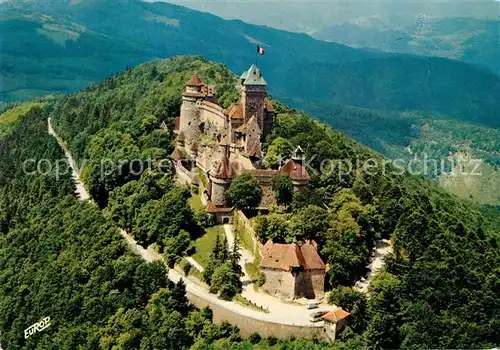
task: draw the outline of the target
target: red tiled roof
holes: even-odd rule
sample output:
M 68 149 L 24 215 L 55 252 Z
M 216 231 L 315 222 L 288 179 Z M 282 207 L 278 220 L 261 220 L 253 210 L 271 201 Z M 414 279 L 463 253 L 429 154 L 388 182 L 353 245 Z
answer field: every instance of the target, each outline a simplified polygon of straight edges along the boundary
M 249 148 L 247 152 L 248 156 L 258 158 L 262 158 L 262 155 L 260 147 L 260 143 L 256 142 L 253 142 L 249 147 Z
M 270 102 L 268 102 L 270 101 L 266 99 L 265 101 L 266 103 L 266 108 L 268 112 L 274 112 L 274 108 Z
M 294 243 L 290 244 L 284 244 L 274 243 L 269 239 L 262 248 L 262 253 L 263 257 L 260 266 L 266 268 L 273 268 L 288 271 L 292 268 L 297 267 L 302 267 L 306 270 L 317 269 L 324 269 L 325 265 L 319 256 L 315 248 L 311 244 L 307 243 L 300 246 Z
M 212 203 L 210 203 L 207 208 L 208 209 L 206 209 L 208 213 L 213 213 L 217 212 L 217 207 Z
M 344 319 L 348 317 L 350 314 L 341 308 L 337 308 L 337 309 L 331 311 L 325 314 L 322 318 L 323 320 L 335 323 Z
M 208 213 L 219 213 L 217 212 L 226 213 L 230 213 L 233 211 L 234 207 L 228 208 L 230 207 L 218 207 L 212 203 L 210 203 L 207 207 L 207 209 L 206 209 Z
M 228 114 L 231 119 L 242 119 L 244 118 L 242 105 L 238 102 L 231 105 L 228 109 Z
M 188 86 L 193 86 L 191 87 L 199 86 L 203 86 L 205 85 L 203 81 L 199 78 L 199 76 L 197 72 L 195 72 L 193 76 L 186 84 Z
M 255 131 L 256 129 L 260 134 L 260 128 L 258 124 L 257 119 L 254 114 L 252 117 L 244 124 L 238 127 L 236 131 L 241 133 L 248 134 L 252 131 L 251 130 Z
M 293 159 L 290 159 L 279 171 L 280 174 L 285 174 L 289 176 L 292 180 L 304 181 L 308 181 L 310 179 L 309 175 L 307 171 L 301 164 L 301 162 Z
M 252 175 L 257 177 L 260 176 L 271 176 L 277 173 L 277 170 L 269 169 L 257 169 L 249 171 Z
M 325 269 L 325 265 L 324 263 L 318 254 L 317 251 L 316 247 L 312 244 L 305 244 L 301 246 L 301 252 L 304 259 L 305 265 L 305 269 Z

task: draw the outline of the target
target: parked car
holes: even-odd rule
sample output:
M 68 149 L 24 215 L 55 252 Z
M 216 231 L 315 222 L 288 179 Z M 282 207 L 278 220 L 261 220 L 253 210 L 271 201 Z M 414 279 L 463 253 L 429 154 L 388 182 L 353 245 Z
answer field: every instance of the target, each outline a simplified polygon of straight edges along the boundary
M 309 309 L 311 309 L 318 308 L 318 304 L 319 306 L 318 302 L 309 302 L 306 304 L 306 308 Z
M 319 311 L 317 311 L 310 314 L 309 319 L 310 322 L 314 323 L 322 320 L 322 316 L 326 314 L 329 311 L 323 310 Z

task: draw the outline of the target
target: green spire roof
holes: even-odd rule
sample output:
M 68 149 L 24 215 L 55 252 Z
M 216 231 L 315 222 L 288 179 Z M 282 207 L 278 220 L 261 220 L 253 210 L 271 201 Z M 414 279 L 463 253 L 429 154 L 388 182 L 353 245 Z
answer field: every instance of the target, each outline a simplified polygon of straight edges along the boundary
M 243 82 L 244 85 L 261 85 L 266 86 L 267 84 L 262 75 L 258 67 L 254 64 L 252 64 L 248 71 L 244 72 L 240 78 Z

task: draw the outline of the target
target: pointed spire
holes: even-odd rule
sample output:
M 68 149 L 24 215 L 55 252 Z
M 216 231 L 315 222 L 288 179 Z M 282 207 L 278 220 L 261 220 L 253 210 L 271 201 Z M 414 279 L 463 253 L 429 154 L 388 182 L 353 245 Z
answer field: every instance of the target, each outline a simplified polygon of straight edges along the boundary
M 239 78 L 242 80 L 242 84 L 245 85 L 261 85 L 266 86 L 267 84 L 263 77 L 259 68 L 254 64 L 252 64 L 248 71 L 243 73 L 241 77 Z
M 173 159 L 177 161 L 179 160 L 183 160 L 185 157 L 184 158 L 183 154 L 178 147 L 176 147 L 173 152 L 171 156 L 172 158 Z
M 168 131 L 168 127 L 165 121 L 163 121 L 160 126 L 159 128 L 162 130 L 167 131 Z
M 199 77 L 198 72 L 195 72 L 192 77 L 186 84 L 187 86 L 194 87 L 201 87 L 205 85 L 205 84 Z
M 304 155 L 305 153 L 301 147 L 300 148 L 300 144 L 294 151 L 292 157 L 293 160 L 298 161 L 302 161 L 304 159 Z
M 224 180 L 233 178 L 235 175 L 234 170 L 232 166 L 229 161 L 228 156 L 227 158 L 224 154 L 221 158 L 214 161 L 211 168 L 209 172 L 209 174 L 215 178 L 221 179 L 225 179 Z

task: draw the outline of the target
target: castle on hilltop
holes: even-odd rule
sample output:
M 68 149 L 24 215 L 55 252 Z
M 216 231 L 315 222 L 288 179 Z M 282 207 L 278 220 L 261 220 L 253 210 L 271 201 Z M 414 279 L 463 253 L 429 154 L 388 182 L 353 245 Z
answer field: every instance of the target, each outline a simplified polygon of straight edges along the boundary
M 273 203 L 274 197 L 270 188 L 271 176 L 277 173 L 283 173 L 289 175 L 294 185 L 295 190 L 299 190 L 309 182 L 309 176 L 302 164 L 300 147 L 295 155 L 280 170 L 266 169 L 262 167 L 263 154 L 260 143 L 273 131 L 276 114 L 267 96 L 267 84 L 257 65 L 253 65 L 239 77 L 240 100 L 226 109 L 218 106 L 213 87 L 204 83 L 196 72 L 186 84 L 186 88 L 182 96 L 181 116 L 175 120 L 176 146 L 172 156 L 176 163 L 177 176 L 192 176 L 198 167 L 208 179 L 208 187 L 206 193 L 211 203 L 209 207 L 215 213 L 228 206 L 225 194 L 233 178 L 246 172 L 251 173 L 258 181 L 264 194 L 260 205 L 265 206 Z
M 300 191 L 309 181 L 309 175 L 303 164 L 303 153 L 300 147 L 296 149 L 293 156 L 279 169 L 266 169 L 262 167 L 264 155 L 261 146 L 262 141 L 271 133 L 274 127 L 276 114 L 267 96 L 267 83 L 256 65 L 252 65 L 239 79 L 240 100 L 226 109 L 219 106 L 215 94 L 215 88 L 204 83 L 196 72 L 187 83 L 182 98 L 181 115 L 176 119 L 174 131 L 177 136 L 175 149 L 172 155 L 178 180 L 187 184 L 203 184 L 208 213 L 214 213 L 217 223 L 231 223 L 233 219 L 233 210 L 227 201 L 226 193 L 235 177 L 249 172 L 258 182 L 262 192 L 262 198 L 258 209 L 265 209 L 271 204 L 275 204 L 275 195 L 271 188 L 271 177 L 276 174 L 284 174 L 290 177 L 295 191 Z M 325 265 L 318 254 L 316 245 L 309 243 L 278 244 L 268 241 L 265 245 L 259 244 L 262 260 L 259 268 L 266 278 L 263 290 L 289 300 L 298 297 L 323 297 L 324 291 Z M 200 180 L 201 175 L 206 181 Z

